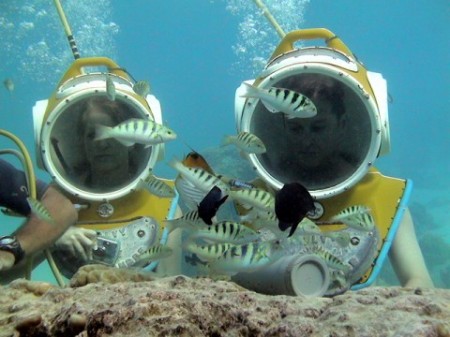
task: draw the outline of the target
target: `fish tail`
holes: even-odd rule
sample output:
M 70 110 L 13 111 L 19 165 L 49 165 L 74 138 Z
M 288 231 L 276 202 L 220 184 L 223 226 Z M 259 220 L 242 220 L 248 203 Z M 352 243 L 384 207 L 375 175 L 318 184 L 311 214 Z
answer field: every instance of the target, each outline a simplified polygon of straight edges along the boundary
M 112 127 L 107 126 L 103 125 L 96 125 L 96 134 L 94 139 L 95 141 L 100 140 L 111 138 L 110 131 L 111 133 Z
M 178 159 L 174 158 L 169 162 L 169 166 L 175 169 L 176 170 L 181 169 L 179 168 L 183 168 L 184 165 L 178 160 Z
M 250 97 L 255 98 L 259 98 L 259 92 L 257 88 L 251 84 L 247 83 L 248 82 L 243 82 L 245 90 L 246 91 L 239 96 L 242 97 L 248 98 Z
M 223 137 L 221 145 L 224 146 L 231 144 L 234 138 L 234 137 L 230 135 L 227 135 Z

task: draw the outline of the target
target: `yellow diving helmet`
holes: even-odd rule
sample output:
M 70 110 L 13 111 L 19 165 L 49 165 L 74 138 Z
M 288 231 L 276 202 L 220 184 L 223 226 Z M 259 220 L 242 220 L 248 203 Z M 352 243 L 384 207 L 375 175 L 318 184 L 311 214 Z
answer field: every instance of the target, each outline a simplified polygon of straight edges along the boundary
M 233 277 L 234 281 L 253 290 L 271 294 L 307 295 L 311 296 L 334 295 L 349 289 L 358 289 L 373 283 L 386 257 L 398 227 L 411 190 L 411 182 L 381 175 L 373 165 L 377 157 L 387 154 L 390 150 L 387 83 L 380 73 L 368 72 L 341 40 L 328 30 L 320 28 L 293 31 L 284 36 L 259 77 L 253 80 L 244 81 L 236 91 L 235 100 L 235 116 L 238 132 L 251 132 L 262 140 L 266 147 L 266 153 L 248 155 L 251 163 L 264 182 L 278 190 L 288 183 L 297 182 L 305 186 L 316 200 L 314 214 L 308 214 L 308 218 L 320 224 L 320 232 L 315 237 L 314 244 L 320 247 L 318 254 L 330 254 L 325 258 L 317 259 L 317 254 L 310 254 L 308 243 L 294 243 L 289 254 L 268 267 L 252 273 L 241 273 Z M 344 210 L 358 210 L 359 205 L 364 205 L 372 214 L 375 227 L 366 231 L 329 220 Z M 327 46 L 294 48 L 294 42 L 323 38 Z M 337 261 L 347 264 L 347 268 L 329 263 L 333 253 Z M 306 112 L 295 115 L 304 106 L 310 107 Z M 342 239 L 342 247 L 336 239 L 328 239 L 329 235 Z
M 131 119 L 139 119 L 150 120 L 162 125 L 161 107 L 158 100 L 152 95 L 148 94 L 149 86 L 138 87 L 125 70 L 106 57 L 77 58 L 63 77 L 49 100 L 38 101 L 33 109 L 38 165 L 50 173 L 55 183 L 61 187 L 79 209 L 79 220 L 76 226 L 97 231 L 97 248 L 93 250 L 93 260 L 85 261 L 75 254 L 62 250 L 54 252 L 55 262 L 68 279 L 85 263 L 100 263 L 120 267 L 133 266 L 144 252 L 157 243 L 166 244 L 168 233 L 161 224 L 164 219 L 173 217 L 176 210 L 177 198 L 160 198 L 141 186 L 156 162 L 163 157 L 164 143 L 148 145 L 137 143 L 131 146 L 123 146 L 111 140 L 99 141 L 98 129 L 109 125 L 113 127 Z M 156 260 L 147 267 L 153 270 L 157 264 Z M 106 177 L 103 172 L 113 173 Z M 98 71 L 102 68 L 107 71 Z
M 280 189 L 287 182 L 297 181 L 303 184 L 316 199 L 327 198 L 347 190 L 359 181 L 368 171 L 377 157 L 389 152 L 390 145 L 387 103 L 387 84 L 381 74 L 367 71 L 340 39 L 327 29 L 307 29 L 290 32 L 286 35 L 274 52 L 265 68 L 256 80 L 245 81 L 236 91 L 235 104 L 235 117 L 238 131 L 250 132 L 261 138 L 268 151 L 263 154 L 250 154 L 249 158 L 259 175 L 276 189 Z M 312 78 L 340 88 L 341 95 L 338 99 L 346 115 L 341 125 L 346 125 L 326 132 L 334 137 L 327 146 L 321 146 L 311 135 L 298 131 L 303 125 L 291 126 L 292 120 L 305 121 L 309 118 L 296 118 L 291 120 L 281 113 L 272 113 L 266 107 L 262 99 L 246 96 L 246 87 L 250 85 L 258 89 L 285 88 L 308 96 L 298 84 L 307 81 Z M 314 162 L 315 158 L 328 155 L 327 151 L 331 151 L 330 147 L 342 155 L 344 164 L 328 162 L 328 172 L 319 172 L 315 169 L 308 170 L 307 163 Z M 314 47 L 294 48 L 294 42 L 312 39 L 325 39 L 326 47 Z M 318 124 L 315 128 L 320 131 L 319 115 L 310 119 Z M 288 136 L 291 129 L 294 136 Z M 321 103 L 313 100 L 316 105 Z
M 114 100 L 119 106 L 124 119 L 134 118 L 149 119 L 161 124 L 161 110 L 159 102 L 154 96 L 149 94 L 142 97 L 133 90 L 133 83 L 128 74 L 110 59 L 103 57 L 81 58 L 76 60 L 64 75 L 56 90 L 48 100 L 37 101 L 33 109 L 34 123 L 38 165 L 48 171 L 57 184 L 71 195 L 81 199 L 96 201 L 117 199 L 133 191 L 141 179 L 148 175 L 149 169 L 153 167 L 163 153 L 164 145 L 159 144 L 148 147 L 140 145 L 134 146 L 130 153 L 132 172 L 124 181 L 110 181 L 93 187 L 83 181 L 87 169 L 85 164 L 86 156 L 84 152 L 79 126 L 87 102 L 95 97 L 104 99 L 108 94 L 107 83 L 112 83 L 114 91 Z M 96 69 L 106 68 L 106 72 L 101 72 Z M 87 72 L 91 69 L 97 71 Z

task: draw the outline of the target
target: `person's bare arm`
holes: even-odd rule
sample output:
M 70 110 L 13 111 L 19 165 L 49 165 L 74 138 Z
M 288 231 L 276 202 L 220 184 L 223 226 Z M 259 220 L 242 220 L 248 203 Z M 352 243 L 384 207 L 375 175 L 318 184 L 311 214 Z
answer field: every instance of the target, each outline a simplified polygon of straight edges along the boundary
M 25 254 L 25 257 L 22 262 L 28 257 L 47 248 L 51 245 L 71 226 L 77 221 L 78 216 L 77 212 L 71 202 L 55 188 L 49 186 L 45 192 L 41 199 L 42 204 L 48 209 L 55 223 L 53 224 L 40 220 L 37 216 L 31 213 L 25 223 L 14 233 L 21 247 Z M 15 263 L 15 258 L 10 252 L 4 251 L 0 251 L 0 270 L 6 270 L 12 267 Z
M 389 254 L 392 265 L 402 286 L 409 287 L 434 287 L 433 283 L 427 268 L 415 233 L 413 221 L 409 210 L 407 209 L 400 225 Z
M 77 222 L 78 214 L 72 203 L 66 197 L 53 187 L 49 186 L 41 199 L 42 204 L 47 208 L 55 223 L 53 224 L 42 221 L 33 214 L 30 215 L 26 223 L 17 230 L 15 234 L 27 256 L 35 253 L 49 247 L 71 226 Z

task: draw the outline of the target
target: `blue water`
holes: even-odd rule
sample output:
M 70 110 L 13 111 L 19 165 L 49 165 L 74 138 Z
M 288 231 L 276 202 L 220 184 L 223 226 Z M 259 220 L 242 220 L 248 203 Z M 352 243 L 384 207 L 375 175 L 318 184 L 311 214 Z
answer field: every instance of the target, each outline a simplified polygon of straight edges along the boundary
M 135 78 L 149 80 L 154 95 L 161 101 L 164 121 L 178 133 L 180 141 L 167 144 L 166 159 L 155 170 L 166 177 L 175 177 L 175 172 L 165 164 L 173 156 L 181 157 L 189 151 L 187 144 L 198 151 L 219 145 L 224 134 L 234 134 L 234 92 L 243 80 L 254 77 L 278 41 L 278 37 L 250 0 L 126 1 L 81 0 L 62 2 L 82 56 L 108 56 L 129 71 Z M 392 150 L 390 154 L 379 159 L 376 165 L 384 174 L 412 179 L 415 185 L 410 204 L 420 242 L 434 281 L 438 286 L 449 287 L 450 264 L 443 259 L 437 260 L 440 255 L 448 253 L 450 245 L 450 229 L 448 222 L 450 199 L 450 157 L 448 153 L 450 128 L 450 71 L 449 67 L 450 3 L 444 0 L 388 1 L 317 0 L 305 1 L 284 0 L 282 9 L 274 0 L 265 2 L 286 31 L 298 28 L 326 27 L 336 33 L 371 71 L 381 72 L 388 81 L 388 89 L 392 99 L 389 109 Z M 19 136 L 34 156 L 33 128 L 31 110 L 35 100 L 48 98 L 62 75 L 73 60 L 59 20 L 51 1 L 27 0 L 22 2 L 4 1 L 0 4 L 0 79 L 12 78 L 16 89 L 11 93 L 2 87 L 0 91 L 0 109 L 1 127 Z M 19 222 L 3 217 L 0 234 L 9 233 Z M 32 273 L 34 279 L 54 280 L 45 266 Z M 11 142 L 0 138 L 0 148 L 11 147 Z M 38 176 L 48 181 L 46 172 L 38 171 Z M 385 268 L 386 279 L 391 280 L 389 268 Z

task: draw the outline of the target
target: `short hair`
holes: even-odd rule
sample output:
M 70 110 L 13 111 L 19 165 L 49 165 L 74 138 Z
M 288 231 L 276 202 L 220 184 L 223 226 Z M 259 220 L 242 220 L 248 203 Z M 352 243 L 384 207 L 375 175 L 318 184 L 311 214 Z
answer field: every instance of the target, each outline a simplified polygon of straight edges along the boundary
M 305 74 L 300 74 L 292 76 L 287 79 L 282 80 L 276 84 L 277 87 L 284 86 L 288 89 L 293 90 L 304 95 L 310 99 L 316 104 L 320 101 L 326 101 L 332 104 L 333 109 L 332 110 L 337 116 L 339 119 L 345 112 L 345 106 L 344 102 L 345 96 L 345 91 L 341 82 L 333 78 L 320 74 L 309 73 Z

